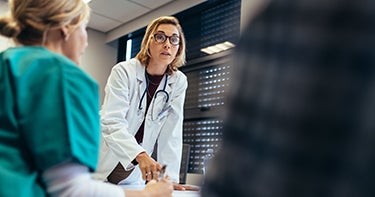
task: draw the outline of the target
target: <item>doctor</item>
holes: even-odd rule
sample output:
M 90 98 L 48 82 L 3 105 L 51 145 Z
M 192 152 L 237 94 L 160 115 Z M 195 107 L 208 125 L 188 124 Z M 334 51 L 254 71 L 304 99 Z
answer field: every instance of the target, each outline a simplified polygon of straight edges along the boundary
M 183 108 L 187 86 L 187 77 L 177 68 L 185 64 L 185 38 L 181 27 L 176 17 L 167 16 L 154 19 L 148 26 L 142 42 L 141 49 L 135 58 L 118 64 L 113 67 L 105 88 L 105 97 L 101 112 L 101 119 L 102 133 L 100 157 L 97 171 L 93 176 L 98 179 L 105 180 L 115 184 L 144 184 L 146 180 L 158 179 L 158 176 L 162 169 L 162 165 L 167 165 L 166 172 L 174 183 L 174 188 L 180 190 L 187 189 L 178 184 L 182 149 Z M 150 156 L 153 152 L 157 142 L 157 162 Z

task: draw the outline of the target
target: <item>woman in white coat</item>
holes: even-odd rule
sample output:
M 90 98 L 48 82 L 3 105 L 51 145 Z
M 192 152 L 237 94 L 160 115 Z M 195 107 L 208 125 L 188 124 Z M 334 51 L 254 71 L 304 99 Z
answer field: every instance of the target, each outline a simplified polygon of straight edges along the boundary
M 162 170 L 162 165 L 167 165 L 166 172 L 174 183 L 174 189 L 185 190 L 183 186 L 178 184 L 182 150 L 182 139 L 183 109 L 187 84 L 187 77 L 177 68 L 185 64 L 185 38 L 181 27 L 176 17 L 166 16 L 155 19 L 149 24 L 143 39 L 140 51 L 135 58 L 128 61 L 121 62 L 114 66 L 108 80 L 105 90 L 105 97 L 101 112 L 102 140 L 98 168 L 94 176 L 99 179 L 108 181 L 115 184 L 144 184 L 145 180 L 158 179 L 159 174 Z M 157 142 L 157 161 L 150 157 Z

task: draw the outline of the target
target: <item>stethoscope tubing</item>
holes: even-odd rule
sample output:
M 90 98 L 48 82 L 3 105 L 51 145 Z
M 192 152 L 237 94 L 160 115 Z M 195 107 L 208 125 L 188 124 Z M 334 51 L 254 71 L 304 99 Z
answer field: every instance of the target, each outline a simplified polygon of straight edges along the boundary
M 142 104 L 142 102 L 148 90 L 149 86 L 149 78 L 147 74 L 146 69 L 145 70 L 146 86 L 146 87 L 142 95 L 140 100 L 138 109 L 141 110 L 143 109 Z M 155 100 L 157 96 L 160 93 L 165 93 L 166 97 L 166 102 L 165 100 L 166 104 L 169 100 L 169 94 L 165 91 L 168 80 L 168 76 L 165 76 L 165 82 L 162 90 L 160 90 L 156 91 L 153 97 L 154 97 Z

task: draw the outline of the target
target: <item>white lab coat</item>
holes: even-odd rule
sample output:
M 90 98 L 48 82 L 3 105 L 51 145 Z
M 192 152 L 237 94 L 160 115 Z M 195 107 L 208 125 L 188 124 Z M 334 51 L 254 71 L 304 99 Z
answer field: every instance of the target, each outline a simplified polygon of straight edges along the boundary
M 125 62 L 121 62 L 114 66 L 107 82 L 105 89 L 105 97 L 101 112 L 101 145 L 97 170 L 93 175 L 94 178 L 104 180 L 119 162 L 127 169 L 131 166 L 131 161 L 133 161 L 138 154 L 144 151 L 151 155 L 153 151 L 155 143 L 158 142 L 158 148 L 157 161 L 168 166 L 166 170 L 172 181 L 178 184 L 182 150 L 182 140 L 183 110 L 186 90 L 187 88 L 187 77 L 180 71 L 175 72 L 171 75 L 168 75 L 167 85 L 165 89 L 169 95 L 169 101 L 165 104 L 165 94 L 159 93 L 154 101 L 151 101 L 147 114 L 146 113 L 146 102 L 147 96 L 144 97 L 141 105 L 143 109 L 139 110 L 140 99 L 146 88 L 145 67 L 136 59 L 134 58 Z M 137 184 L 144 183 L 141 177 L 140 171 L 137 165 L 130 176 L 120 183 L 125 184 Z M 134 137 L 145 117 L 144 136 L 142 146 L 138 145 Z M 165 81 L 164 77 L 160 83 L 159 87 L 156 91 L 163 89 Z M 158 113 L 167 108 L 167 105 L 171 107 L 159 116 Z

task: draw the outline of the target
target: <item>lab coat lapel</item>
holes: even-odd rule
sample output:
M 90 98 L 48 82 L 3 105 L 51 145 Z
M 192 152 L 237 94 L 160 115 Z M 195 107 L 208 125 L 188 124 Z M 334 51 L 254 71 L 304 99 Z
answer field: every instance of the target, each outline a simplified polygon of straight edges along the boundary
M 147 87 L 147 83 L 145 77 L 145 67 L 141 65 L 139 66 L 137 66 L 136 77 L 137 77 L 138 89 L 137 94 L 138 105 L 140 101 L 141 102 L 141 106 L 142 110 L 141 109 L 142 114 L 146 114 L 145 113 L 147 102 L 147 95 L 143 95 L 145 91 Z M 142 95 L 143 96 L 143 100 L 142 97 Z
M 170 98 L 168 99 L 171 99 L 172 91 L 172 84 L 174 84 L 176 79 L 175 75 L 167 75 L 168 79 L 168 83 L 166 87 L 166 92 L 168 92 Z M 169 103 L 171 100 L 168 101 L 168 102 Z

